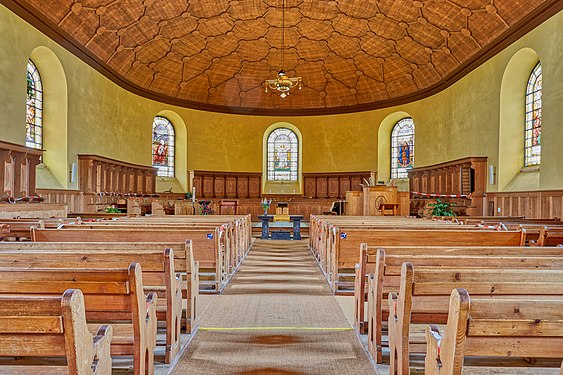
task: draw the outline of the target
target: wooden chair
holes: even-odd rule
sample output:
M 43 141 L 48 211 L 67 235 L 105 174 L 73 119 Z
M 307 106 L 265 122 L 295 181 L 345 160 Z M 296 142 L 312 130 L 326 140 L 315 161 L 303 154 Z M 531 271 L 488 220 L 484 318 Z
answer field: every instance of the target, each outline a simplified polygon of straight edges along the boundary
M 87 321 L 90 331 L 97 331 L 99 324 L 111 324 L 113 331 L 111 350 L 111 356 L 133 356 L 133 374 L 138 375 L 154 374 L 154 350 L 156 343 L 157 322 L 156 317 L 156 307 L 157 297 L 155 293 L 143 294 L 142 272 L 139 264 L 132 263 L 127 269 L 44 269 L 22 268 L 0 268 L 0 295 L 37 295 L 59 295 L 69 288 L 80 289 L 84 295 Z
M 66 365 L 51 364 L 45 365 L 31 363 L 26 365 L 20 364 L 21 361 L 2 361 L 0 365 L 0 373 L 19 374 L 34 374 L 111 375 L 112 361 L 110 354 L 110 342 L 112 338 L 112 328 L 108 325 L 103 325 L 98 327 L 95 334 L 91 334 L 86 323 L 86 314 L 83 293 L 79 290 L 69 289 L 61 296 L 0 296 L 0 357 L 25 357 L 27 362 L 28 357 L 65 357 Z
M 563 324 L 561 319 L 563 308 L 563 299 L 553 299 L 542 301 L 535 299 L 529 299 L 524 296 L 508 300 L 471 298 L 466 289 L 453 289 L 450 299 L 447 326 L 442 333 L 436 325 L 429 326 L 426 333 L 427 343 L 425 370 L 425 375 L 453 375 L 472 374 L 476 369 L 480 375 L 487 369 L 464 367 L 464 356 L 499 357 L 561 358 L 563 354 Z M 511 368 L 509 374 L 563 374 L 563 363 L 561 368 Z M 488 368 L 491 373 L 502 374 L 502 368 Z

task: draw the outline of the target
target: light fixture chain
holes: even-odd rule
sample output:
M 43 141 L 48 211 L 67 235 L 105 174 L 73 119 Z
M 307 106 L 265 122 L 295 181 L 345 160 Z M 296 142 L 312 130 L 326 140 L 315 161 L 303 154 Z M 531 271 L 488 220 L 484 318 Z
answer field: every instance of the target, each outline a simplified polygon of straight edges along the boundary
M 282 41 L 281 66 L 281 70 L 285 69 L 284 68 L 285 61 L 284 61 L 285 41 L 285 0 L 282 0 Z

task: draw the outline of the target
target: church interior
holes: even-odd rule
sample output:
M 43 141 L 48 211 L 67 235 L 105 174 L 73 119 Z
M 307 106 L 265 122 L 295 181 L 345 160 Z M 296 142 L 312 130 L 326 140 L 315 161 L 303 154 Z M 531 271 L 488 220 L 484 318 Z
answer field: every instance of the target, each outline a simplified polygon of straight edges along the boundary
M 555 0 L 0 0 L 0 318 L 0 374 L 106 374 L 361 375 L 563 374 L 563 63 L 563 1 Z

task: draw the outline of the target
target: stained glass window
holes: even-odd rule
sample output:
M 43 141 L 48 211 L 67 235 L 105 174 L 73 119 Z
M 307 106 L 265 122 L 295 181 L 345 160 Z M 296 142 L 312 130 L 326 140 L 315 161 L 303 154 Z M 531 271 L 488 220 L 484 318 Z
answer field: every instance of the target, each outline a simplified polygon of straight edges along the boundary
M 542 101 L 542 70 L 541 63 L 538 63 L 531 72 L 528 82 L 526 91 L 525 128 L 525 146 L 524 144 L 525 157 L 524 166 L 540 165 L 541 160 L 541 123 Z
M 153 123 L 152 152 L 153 167 L 157 168 L 158 176 L 165 177 L 174 177 L 175 136 L 173 124 L 166 118 L 161 116 L 156 116 Z
M 43 120 L 43 91 L 41 78 L 38 70 L 34 63 L 30 60 L 28 60 L 27 69 L 27 99 L 26 116 L 26 146 L 31 148 L 42 149 Z
M 414 164 L 414 123 L 411 117 L 407 118 L 404 118 L 397 122 L 393 129 L 391 139 L 391 178 L 408 178 L 408 170 L 412 168 Z
M 279 128 L 272 131 L 268 137 L 267 148 L 268 146 L 267 175 L 267 179 L 275 181 L 298 181 L 298 139 L 296 134 L 288 128 Z

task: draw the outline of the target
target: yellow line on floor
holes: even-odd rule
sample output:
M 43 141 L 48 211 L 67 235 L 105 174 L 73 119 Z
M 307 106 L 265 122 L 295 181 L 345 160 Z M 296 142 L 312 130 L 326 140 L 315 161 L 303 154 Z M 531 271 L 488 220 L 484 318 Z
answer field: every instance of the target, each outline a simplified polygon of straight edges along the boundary
M 204 331 L 257 331 L 280 330 L 290 330 L 313 331 L 343 331 L 354 330 L 350 327 L 280 327 L 274 326 L 272 327 L 200 327 L 197 329 Z

